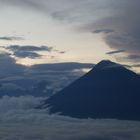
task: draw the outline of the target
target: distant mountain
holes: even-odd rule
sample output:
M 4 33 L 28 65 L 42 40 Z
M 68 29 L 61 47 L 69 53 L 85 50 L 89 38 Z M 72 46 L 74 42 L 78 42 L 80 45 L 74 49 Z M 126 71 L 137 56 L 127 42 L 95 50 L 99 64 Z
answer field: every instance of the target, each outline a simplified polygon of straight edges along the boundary
M 78 118 L 110 118 L 128 120 L 140 120 L 140 76 L 137 74 L 127 69 L 121 65 L 119 64 L 114 63 L 108 60 L 104 60 L 99 63 L 95 65 L 93 69 L 85 75 L 61 91 L 47 99 L 43 105 L 41 107 L 43 108 L 47 106 L 50 107 L 50 113 L 55 113 L 59 112 L 61 115 L 65 115 Z

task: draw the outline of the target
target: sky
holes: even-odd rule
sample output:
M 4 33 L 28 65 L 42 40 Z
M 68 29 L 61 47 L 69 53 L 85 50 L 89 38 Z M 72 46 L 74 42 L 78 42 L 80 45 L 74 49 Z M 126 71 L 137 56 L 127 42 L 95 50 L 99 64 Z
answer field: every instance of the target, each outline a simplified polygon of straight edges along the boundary
M 0 8 L 1 10 L 0 14 L 1 20 L 0 46 L 1 53 L 6 53 L 17 60 L 15 62 L 26 65 L 30 65 L 40 63 L 49 63 L 72 62 L 96 63 L 104 59 L 110 59 L 117 62 L 133 66 L 135 70 L 139 70 L 140 50 L 139 46 L 140 42 L 140 32 L 139 28 L 140 22 L 139 9 L 140 0 L 117 0 L 119 1 L 113 0 L 70 0 L 39 0 L 41 1 L 33 0 L 0 0 Z

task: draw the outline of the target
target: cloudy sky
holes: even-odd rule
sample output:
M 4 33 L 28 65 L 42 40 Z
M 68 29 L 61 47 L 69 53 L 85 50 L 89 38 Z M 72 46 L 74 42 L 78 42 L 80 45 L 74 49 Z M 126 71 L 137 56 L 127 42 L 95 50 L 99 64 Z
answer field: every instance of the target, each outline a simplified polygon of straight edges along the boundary
M 139 26 L 140 21 L 139 8 L 140 1 L 138 0 L 95 0 L 49 0 L 0 0 L 0 6 L 1 28 L 0 39 L 1 53 L 8 53 L 12 57 L 16 58 L 17 62 L 24 64 L 29 65 L 37 63 L 78 62 L 91 63 L 96 63 L 103 59 L 110 59 L 121 63 L 130 64 L 138 68 L 139 64 L 140 56 L 139 54 L 140 50 L 139 46 L 140 42 L 140 31 Z
M 5 96 L 0 98 L 0 140 L 54 140 L 58 139 L 65 140 L 77 139 L 75 140 L 124 140 L 140 140 L 140 122 L 130 121 L 96 119 L 76 119 L 56 114 L 50 115 L 47 110 L 39 110 L 34 108 L 44 101 L 44 97 L 24 96 L 16 97 L 12 97 L 17 89 L 21 92 L 21 91 L 35 86 L 35 90 L 40 81 L 45 80 L 49 83 L 48 89 L 49 91 L 52 87 L 56 92 L 83 74 L 83 69 L 91 69 L 95 64 L 103 59 L 110 59 L 130 67 L 139 72 L 140 72 L 140 17 L 140 0 L 0 0 L 0 92 L 4 94 L 4 91 L 10 93 L 11 97 Z M 11 91 L 13 88 L 13 94 Z

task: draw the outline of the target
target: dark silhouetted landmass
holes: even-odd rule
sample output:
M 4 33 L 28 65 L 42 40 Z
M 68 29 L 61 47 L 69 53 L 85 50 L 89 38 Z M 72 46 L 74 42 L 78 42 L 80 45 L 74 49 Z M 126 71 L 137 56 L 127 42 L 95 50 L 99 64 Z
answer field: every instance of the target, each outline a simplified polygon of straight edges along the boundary
M 50 107 L 50 113 L 55 113 L 59 112 L 62 116 L 63 115 L 79 118 L 110 118 L 126 120 L 140 120 L 140 76 L 137 74 L 123 67 L 122 65 L 114 63 L 110 61 L 106 60 L 104 60 L 97 64 L 92 70 L 82 77 L 61 91 L 51 97 L 44 102 L 46 103 L 42 105 L 42 108 L 47 106 Z

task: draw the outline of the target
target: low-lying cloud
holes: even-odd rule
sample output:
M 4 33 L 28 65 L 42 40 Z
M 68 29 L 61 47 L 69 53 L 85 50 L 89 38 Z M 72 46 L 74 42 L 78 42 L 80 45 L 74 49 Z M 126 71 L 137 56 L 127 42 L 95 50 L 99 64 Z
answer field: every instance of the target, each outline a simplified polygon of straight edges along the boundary
M 33 108 L 37 106 L 45 99 L 43 98 L 37 98 L 30 96 L 26 96 L 28 97 L 4 97 L 0 99 L 0 124 L 1 122 L 0 129 L 0 139 L 3 140 L 16 140 L 14 139 L 21 140 L 54 140 L 58 139 L 65 140 L 69 140 L 73 139 L 80 140 L 98 140 L 96 139 L 105 140 L 139 140 L 140 138 L 140 122 L 129 121 L 125 121 L 106 119 L 76 119 L 64 116 L 60 116 L 56 114 L 50 115 L 47 110 L 41 110 L 35 109 Z
M 5 53 L 6 54 L 0 54 L 0 66 L 1 64 L 0 71 L 0 97 L 5 95 L 14 96 L 28 95 L 39 96 L 47 96 L 57 92 L 84 74 L 83 69 L 89 69 L 93 68 L 94 65 L 89 63 L 79 63 L 69 62 L 65 63 L 43 64 L 38 64 L 30 66 L 30 67 L 18 64 L 16 62 L 15 58 L 10 55 Z
M 90 68 L 89 69 L 93 67 L 94 65 L 95 64 L 87 63 L 80 63 L 72 62 L 69 62 L 65 63 L 59 63 L 45 64 L 37 64 L 30 67 L 31 70 L 42 71 L 48 70 L 49 71 L 73 71 L 77 69 L 81 69 L 88 68 L 86 69 Z

